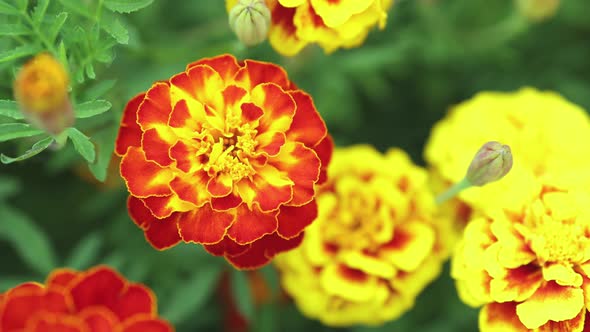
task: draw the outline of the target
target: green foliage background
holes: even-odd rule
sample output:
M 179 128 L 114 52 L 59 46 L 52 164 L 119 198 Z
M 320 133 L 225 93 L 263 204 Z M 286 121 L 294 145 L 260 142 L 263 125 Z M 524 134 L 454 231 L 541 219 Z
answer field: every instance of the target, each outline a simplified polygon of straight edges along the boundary
M 280 63 L 298 86 L 312 95 L 338 145 L 370 143 L 382 150 L 395 145 L 408 151 L 417 163 L 422 163 L 422 149 L 433 123 L 443 117 L 448 108 L 483 90 L 511 91 L 526 85 L 555 91 L 590 111 L 590 2 L 583 0 L 564 0 L 556 16 L 542 22 L 530 22 L 516 10 L 513 0 L 398 0 L 390 14 L 386 30 L 372 32 L 363 47 L 327 55 L 317 47 L 309 47 L 295 58 L 281 58 L 266 44 L 248 50 L 238 43 L 229 28 L 223 1 L 119 0 L 0 0 L 0 100 L 13 100 L 12 83 L 18 69 L 30 56 L 46 49 L 68 64 L 72 77 L 72 97 L 79 118 L 75 127 L 89 137 L 94 148 L 79 154 L 71 143 L 59 151 L 45 151 L 30 159 L 0 167 L 0 292 L 28 279 L 42 281 L 53 267 L 66 266 L 82 269 L 101 263 L 112 265 L 130 279 L 148 284 L 158 295 L 160 313 L 176 325 L 178 331 L 222 331 L 224 325 L 223 306 L 216 288 L 220 275 L 230 269 L 223 259 L 209 256 L 199 246 L 181 245 L 161 253 L 152 249 L 127 216 L 125 186 L 116 185 L 116 173 L 106 171 L 122 109 L 128 99 L 149 87 L 154 82 L 182 71 L 188 62 L 222 53 Z M 447 268 L 441 277 L 420 296 L 414 309 L 398 320 L 377 328 L 353 327 L 348 331 L 473 331 L 477 329 L 477 310 L 466 307 L 458 299 Z M 292 304 L 254 306 L 243 273 L 230 272 L 237 304 L 255 331 L 334 331 L 302 316 Z M 0 143 L 0 152 L 12 156 L 20 155 L 45 136 L 39 134 Z M 0 125 L 15 122 L 16 104 L 6 101 L 0 102 Z M 274 292 L 279 292 L 276 272 L 270 265 L 262 271 Z M 84 154 L 94 175 L 102 180 L 109 173 L 111 186 L 98 185 L 86 170 Z

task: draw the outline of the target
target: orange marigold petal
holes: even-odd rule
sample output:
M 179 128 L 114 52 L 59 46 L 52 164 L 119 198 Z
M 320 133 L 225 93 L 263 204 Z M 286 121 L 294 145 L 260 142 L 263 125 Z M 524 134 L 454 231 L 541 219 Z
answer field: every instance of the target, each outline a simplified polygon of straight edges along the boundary
M 29 318 L 35 313 L 43 311 L 50 313 L 66 313 L 71 309 L 68 305 L 66 297 L 63 292 L 54 290 L 48 290 L 36 283 L 24 283 L 10 290 L 4 294 L 4 302 L 0 312 L 0 331 L 6 331 L 19 330 L 24 328 Z
M 273 83 L 287 91 L 290 87 L 290 82 L 284 69 L 274 64 L 252 60 L 245 60 L 244 65 L 236 74 L 235 78 L 235 82 L 242 86 L 247 90 L 253 90 L 257 85 L 268 83 Z
M 232 193 L 224 197 L 213 197 L 211 200 L 211 205 L 214 210 L 219 211 L 225 211 L 236 208 L 238 206 L 243 202 L 242 198 L 236 193 Z
M 170 324 L 163 320 L 150 318 L 143 319 L 136 319 L 125 323 L 122 329 L 123 332 L 173 332 L 174 328 Z
M 123 157 L 121 163 L 120 172 L 125 181 L 129 191 L 132 195 L 137 197 L 158 196 L 163 196 L 171 194 L 169 182 L 173 179 L 173 174 L 170 169 L 163 168 L 154 162 L 147 160 L 143 151 L 136 147 L 131 147 Z
M 180 234 L 184 242 L 193 242 L 203 244 L 213 244 L 218 243 L 222 240 L 231 224 L 232 224 L 236 216 L 231 213 L 212 210 L 211 204 L 206 204 L 200 208 L 192 211 L 179 214 L 178 225 Z
M 203 105 L 198 105 L 192 104 L 190 108 L 189 107 L 186 100 L 182 99 L 175 104 L 171 113 L 168 120 L 168 126 L 175 128 L 190 128 L 196 130 L 201 130 L 203 124 L 198 120 L 202 120 L 205 112 Z
M 302 205 L 307 203 L 313 199 L 315 195 L 314 185 L 318 180 L 320 173 L 321 162 L 319 158 L 313 150 L 306 147 L 300 142 L 295 144 L 286 144 L 277 157 L 269 164 L 286 173 L 287 177 L 294 182 L 292 200 L 288 203 L 291 205 Z
M 582 289 L 558 285 L 555 281 L 550 281 L 541 287 L 527 300 L 517 305 L 516 312 L 521 322 L 529 329 L 536 329 L 550 321 L 561 321 L 573 319 L 580 311 L 584 306 L 584 297 Z
M 263 211 L 272 211 L 277 209 L 280 205 L 290 201 L 293 195 L 292 187 L 293 182 L 273 166 L 269 165 L 258 169 L 256 173 L 251 176 L 251 181 L 242 181 L 237 184 L 238 191 L 245 202 L 252 203 L 257 203 L 259 208 Z
M 59 269 L 54 269 L 51 273 L 47 278 L 45 283 L 48 288 L 59 287 L 67 287 L 73 279 L 74 279 L 78 276 L 79 272 L 68 268 L 61 268 Z
M 155 248 L 159 250 L 163 250 L 171 247 L 175 245 L 180 242 L 181 238 L 179 234 L 177 222 L 178 217 L 177 215 L 173 215 L 168 218 L 160 220 L 156 219 L 155 221 L 151 223 L 149 228 L 145 232 L 145 236 L 149 243 Z
M 226 83 L 226 84 L 233 80 L 233 78 L 236 74 L 240 68 L 240 66 L 234 56 L 227 54 L 218 56 L 212 58 L 208 58 L 202 59 L 187 65 L 186 69 L 188 70 L 195 66 L 201 65 L 205 65 L 209 66 L 219 73 L 221 77 Z
M 176 210 L 174 203 L 175 196 L 172 194 L 165 196 L 152 196 L 140 199 L 148 210 L 154 216 L 158 219 L 162 219 L 170 217 Z
M 236 212 L 237 214 L 236 219 L 232 225 L 228 230 L 227 235 L 233 240 L 239 244 L 242 245 L 248 244 L 260 239 L 265 235 L 275 232 L 277 229 L 278 224 L 277 217 L 279 211 L 269 212 L 263 212 L 254 206 L 250 209 L 244 203 L 238 207 Z
M 252 245 L 248 250 L 241 254 L 237 255 L 226 255 L 226 259 L 235 267 L 239 269 L 256 269 L 266 264 L 278 253 L 290 250 L 300 245 L 303 238 L 303 234 L 291 239 L 283 239 L 275 233 L 265 236 L 261 239 L 252 243 Z
M 213 197 L 224 197 L 229 195 L 233 190 L 233 180 L 230 174 L 225 172 L 219 173 L 217 175 L 210 178 L 207 184 L 207 192 Z
M 124 110 L 119 130 L 115 144 L 115 153 L 119 156 L 123 156 L 129 147 L 134 146 L 138 147 L 141 146 L 141 137 L 142 133 L 140 127 L 137 123 L 137 112 L 139 107 L 145 96 L 144 92 L 131 99 L 127 104 Z
M 161 136 L 158 130 L 154 128 L 151 128 L 144 132 L 142 136 L 141 143 L 142 148 L 145 154 L 147 160 L 154 161 L 158 164 L 162 166 L 169 166 L 173 161 L 170 157 L 168 151 L 171 145 L 171 142 Z
M 297 110 L 290 128 L 287 133 L 288 139 L 294 141 L 302 142 L 308 147 L 314 147 L 327 136 L 327 127 L 317 110 L 310 95 L 302 91 L 298 90 L 289 92 L 297 106 Z
M 172 159 L 176 161 L 176 167 L 186 173 L 191 172 L 192 168 L 198 164 L 197 151 L 195 147 L 184 142 L 179 140 L 170 148 L 169 152 Z
M 255 138 L 259 145 L 258 146 L 257 151 L 266 153 L 269 156 L 276 156 L 280 151 L 282 147 L 286 141 L 286 137 L 284 133 L 280 132 L 265 132 Z
M 264 113 L 264 111 L 259 107 L 252 103 L 248 102 L 247 103 L 243 103 L 240 107 L 242 112 L 241 113 L 241 118 L 243 123 L 248 123 L 253 122 L 261 118 Z
M 105 266 L 99 266 L 88 271 L 84 274 L 81 274 L 74 284 L 71 285 L 70 294 L 77 310 L 82 310 L 89 307 L 96 306 L 105 306 L 113 310 L 120 295 L 123 291 L 126 285 L 126 281 L 123 277 L 113 270 Z
M 30 332 L 89 332 L 88 328 L 83 320 L 74 316 L 60 316 L 43 313 L 28 321 L 25 331 Z
M 122 320 L 125 320 L 135 315 L 140 314 L 157 315 L 156 304 L 156 300 L 154 294 L 146 286 L 139 284 L 130 284 L 118 298 L 112 309 L 115 314 Z
M 312 201 L 302 206 L 284 206 L 280 208 L 280 212 L 277 218 L 278 220 L 278 226 L 277 230 L 279 235 L 284 238 L 289 239 L 296 237 L 309 225 L 317 218 L 318 210 L 317 202 L 313 199 Z
M 323 184 L 327 179 L 327 166 L 331 160 L 334 148 L 334 143 L 332 138 L 330 135 L 326 135 L 326 136 L 314 149 L 321 161 L 321 165 L 319 178 L 316 184 Z
M 203 105 L 208 105 L 218 112 L 223 111 L 224 101 L 221 93 L 225 86 L 223 80 L 218 73 L 212 68 L 206 65 L 198 65 L 192 67 L 185 72 L 173 76 L 170 80 L 172 87 L 171 91 L 173 100 L 180 99 L 187 99 L 189 108 L 192 108 L 194 104 L 189 101 L 196 101 Z
M 264 110 L 264 114 L 259 120 L 259 124 L 258 128 L 260 134 L 267 131 L 276 132 L 286 132 L 290 127 L 296 112 L 296 104 L 292 97 L 279 86 L 272 83 L 262 83 L 251 89 L 251 97 L 253 102 Z
M 271 14 L 272 16 L 272 23 L 269 32 L 269 41 L 273 48 L 283 55 L 288 56 L 292 56 L 300 52 L 307 44 L 307 42 L 297 37 L 297 29 L 294 23 L 294 17 L 296 12 L 296 8 L 287 8 L 277 4 L 272 10 Z
M 505 303 L 491 303 L 484 306 L 481 310 L 479 316 L 479 327 L 480 331 L 485 332 L 505 331 L 508 332 L 528 332 L 529 330 L 521 323 L 516 314 L 516 302 L 507 302 Z
M 89 307 L 81 311 L 78 315 L 81 317 L 88 327 L 90 332 L 110 332 L 114 331 L 116 327 L 119 323 L 119 319 L 117 317 L 112 311 L 105 307 Z
M 236 110 L 240 109 L 240 105 L 244 102 L 244 97 L 248 96 L 248 92 L 244 88 L 234 85 L 226 86 L 222 92 L 226 108 Z
M 176 193 L 181 200 L 192 203 L 197 206 L 201 206 L 206 201 L 210 198 L 210 196 L 207 191 L 208 183 L 210 179 L 208 174 L 204 170 L 199 170 L 185 177 L 177 177 L 170 182 L 170 187 L 174 193 Z
M 146 93 L 144 101 L 141 104 L 137 112 L 137 122 L 144 131 L 148 129 L 153 128 L 159 125 L 167 125 L 170 114 L 172 110 L 170 98 L 170 88 L 168 83 L 162 82 L 157 82 Z
M 504 275 L 493 278 L 490 283 L 490 294 L 494 300 L 498 302 L 517 301 L 522 301 L 528 298 L 541 286 L 543 279 L 541 268 L 535 264 L 530 264 L 514 269 L 510 269 L 506 270 Z
M 588 327 L 585 319 L 588 312 L 586 308 L 583 308 L 580 312 L 575 318 L 568 320 L 559 322 L 551 321 L 538 328 L 538 332 L 579 332 L 588 331 Z
M 228 237 L 226 236 L 218 243 L 210 245 L 204 245 L 204 248 L 210 253 L 216 256 L 235 256 L 243 253 L 251 248 L 251 244 L 241 245 L 237 243 Z

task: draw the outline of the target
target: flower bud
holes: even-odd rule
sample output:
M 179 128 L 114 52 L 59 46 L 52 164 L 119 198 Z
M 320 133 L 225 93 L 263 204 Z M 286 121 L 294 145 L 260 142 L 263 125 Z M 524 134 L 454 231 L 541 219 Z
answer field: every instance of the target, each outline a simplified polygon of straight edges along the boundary
M 229 23 L 231 28 L 243 44 L 247 46 L 254 46 L 266 40 L 270 26 L 271 20 L 271 14 L 264 0 L 239 0 L 237 4 L 229 11 Z
M 476 154 L 471 163 L 467 171 L 466 180 L 472 185 L 477 186 L 481 186 L 498 180 L 505 176 L 511 169 L 513 162 L 511 151 L 509 146 L 493 141 L 484 144 Z
M 15 97 L 26 119 L 32 124 L 54 135 L 61 133 L 65 129 L 73 125 L 74 119 L 74 115 L 71 103 L 68 94 L 69 77 L 67 72 L 61 64 L 57 60 L 47 53 L 43 53 L 38 55 L 24 65 L 18 74 L 14 84 L 14 91 Z
M 517 0 L 517 5 L 520 12 L 526 17 L 532 21 L 541 21 L 549 18 L 555 15 L 558 9 L 561 0 Z

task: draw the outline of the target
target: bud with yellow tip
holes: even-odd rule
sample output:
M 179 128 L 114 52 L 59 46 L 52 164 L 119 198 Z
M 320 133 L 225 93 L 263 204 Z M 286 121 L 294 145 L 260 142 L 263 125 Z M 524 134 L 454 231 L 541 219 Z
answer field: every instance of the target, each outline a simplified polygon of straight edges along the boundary
M 229 11 L 229 23 L 231 28 L 243 44 L 250 47 L 262 43 L 267 37 L 271 22 L 271 13 L 264 0 L 239 0 L 237 4 Z
M 504 177 L 511 169 L 513 162 L 510 147 L 495 141 L 491 141 L 484 144 L 475 155 L 468 169 L 466 176 L 467 181 L 472 185 L 477 186 L 481 186 L 498 180 Z
M 18 74 L 14 83 L 14 91 L 15 97 L 25 117 L 29 122 L 53 135 L 57 135 L 67 128 L 73 125 L 74 121 L 74 114 L 68 94 L 69 76 L 67 72 L 59 61 L 49 54 L 45 53 L 41 53 L 25 64 Z

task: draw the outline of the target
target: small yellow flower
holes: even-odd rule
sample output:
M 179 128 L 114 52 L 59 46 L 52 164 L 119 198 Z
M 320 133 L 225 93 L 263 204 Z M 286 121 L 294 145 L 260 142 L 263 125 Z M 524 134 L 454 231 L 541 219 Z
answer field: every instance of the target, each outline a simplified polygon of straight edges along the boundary
M 398 149 L 391 149 L 384 156 L 369 146 L 357 146 L 336 150 L 328 170 L 328 181 L 318 189 L 318 218 L 307 230 L 301 247 L 277 257 L 276 262 L 281 272 L 282 284 L 288 294 L 293 297 L 298 307 L 306 316 L 321 320 L 325 325 L 348 326 L 356 324 L 377 325 L 396 318 L 412 307 L 415 299 L 425 286 L 439 274 L 445 252 L 438 223 L 433 217 L 436 208 L 433 197 L 427 186 L 427 175 L 425 170 L 414 165 L 406 154 Z
M 481 332 L 491 331 L 583 331 L 587 313 L 586 304 L 590 302 L 590 251 L 590 197 L 588 176 L 578 172 L 579 177 L 573 177 L 568 181 L 557 181 L 546 176 L 526 188 L 513 187 L 512 190 L 519 191 L 528 198 L 522 202 L 517 210 L 498 209 L 471 220 L 465 230 L 463 239 L 456 248 L 452 263 L 452 275 L 456 280 L 460 298 L 471 306 L 482 306 L 479 323 Z
M 18 74 L 14 84 L 14 91 L 15 97 L 20 106 L 23 113 L 31 123 L 53 134 L 57 134 L 73 124 L 74 120 L 73 111 L 68 95 L 69 75 L 62 65 L 57 60 L 47 53 L 41 53 L 25 64 Z

